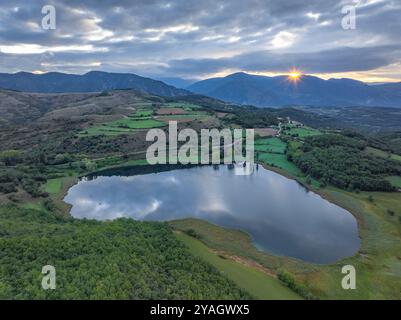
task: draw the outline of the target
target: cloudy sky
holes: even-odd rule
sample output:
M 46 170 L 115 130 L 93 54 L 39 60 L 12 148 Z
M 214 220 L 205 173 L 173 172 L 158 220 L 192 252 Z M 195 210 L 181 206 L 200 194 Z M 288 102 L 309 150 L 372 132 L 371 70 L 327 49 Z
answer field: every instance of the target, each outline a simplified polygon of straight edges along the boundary
M 266 75 L 285 74 L 292 68 L 297 68 L 306 73 L 328 78 L 333 77 L 348 77 L 372 82 L 401 81 L 401 0 L 211 0 L 176 0 L 166 1 L 144 0 L 38 0 L 32 1 L 0 0 L 0 72 L 16 72 L 20 71 L 41 72 L 57 71 L 82 74 L 90 70 L 100 70 L 118 72 L 131 72 L 156 78 L 173 77 L 199 79 L 215 76 L 222 76 L 239 71 Z M 56 30 L 46 30 L 42 28 L 42 9 L 43 5 L 53 5 L 56 10 Z M 342 24 L 344 6 L 356 4 L 356 29 L 343 29 Z

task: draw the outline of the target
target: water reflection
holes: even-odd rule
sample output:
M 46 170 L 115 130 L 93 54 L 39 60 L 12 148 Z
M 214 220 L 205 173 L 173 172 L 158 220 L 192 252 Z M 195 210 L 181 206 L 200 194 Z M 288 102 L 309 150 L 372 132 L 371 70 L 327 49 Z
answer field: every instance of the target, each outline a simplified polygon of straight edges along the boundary
M 192 217 L 206 220 L 221 226 L 239 229 L 249 233 L 258 248 L 279 255 L 285 255 L 313 262 L 322 263 L 334 262 L 340 258 L 353 255 L 359 247 L 359 241 L 356 220 L 349 212 L 323 199 L 318 195 L 308 191 L 296 182 L 260 167 L 250 175 L 236 175 L 234 170 L 241 170 L 242 166 L 225 166 L 221 165 L 186 168 L 154 173 L 139 174 L 131 171 L 107 172 L 102 176 L 85 178 L 70 189 L 65 199 L 72 207 L 71 214 L 75 217 L 101 220 L 128 217 L 140 220 L 171 220 Z M 147 173 L 150 168 L 143 168 Z

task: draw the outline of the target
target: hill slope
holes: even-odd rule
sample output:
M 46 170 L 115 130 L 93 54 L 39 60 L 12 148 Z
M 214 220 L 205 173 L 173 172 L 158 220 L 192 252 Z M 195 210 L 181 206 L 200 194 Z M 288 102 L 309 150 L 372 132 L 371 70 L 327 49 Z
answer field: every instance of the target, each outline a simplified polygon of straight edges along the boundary
M 171 230 L 166 224 L 154 222 L 140 222 L 129 219 L 121 219 L 106 222 L 77 220 L 62 217 L 50 212 L 24 209 L 11 206 L 1 206 L 0 211 L 0 261 L 1 265 L 0 298 L 6 299 L 174 299 L 243 299 L 251 296 L 210 265 L 191 255 L 187 248 L 175 238 Z M 55 266 L 57 274 L 57 290 L 41 290 L 41 271 L 43 266 L 48 264 Z
M 188 94 L 187 90 L 178 89 L 165 83 L 133 74 L 125 73 L 111 73 L 95 71 L 91 71 L 83 75 L 67 74 L 54 72 L 42 74 L 34 74 L 25 72 L 21 72 L 13 74 L 8 74 L 4 73 L 0 74 L 0 88 L 28 92 L 48 93 L 69 92 L 98 92 L 106 90 L 125 89 L 133 89 L 145 91 L 149 93 L 169 97 Z

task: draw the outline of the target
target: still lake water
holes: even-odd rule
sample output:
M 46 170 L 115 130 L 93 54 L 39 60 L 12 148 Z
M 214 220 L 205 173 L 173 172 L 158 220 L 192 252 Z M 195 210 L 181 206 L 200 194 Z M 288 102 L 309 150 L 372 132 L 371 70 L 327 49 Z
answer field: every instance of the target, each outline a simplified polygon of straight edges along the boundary
M 234 168 L 222 165 L 185 168 L 154 172 L 155 168 L 145 167 L 105 171 L 97 176 L 84 178 L 70 189 L 64 201 L 72 205 L 71 214 L 75 217 L 101 220 L 114 219 L 121 217 L 128 217 L 139 220 L 151 220 L 164 221 L 191 217 L 205 220 L 220 226 L 239 229 L 248 233 L 258 249 L 278 255 L 283 255 L 317 263 L 331 263 L 341 258 L 351 256 L 356 253 L 360 245 L 356 220 L 348 211 L 327 201 L 316 194 L 308 191 L 295 181 L 260 167 L 250 175 L 236 175 L 234 170 L 245 170 L 241 167 Z

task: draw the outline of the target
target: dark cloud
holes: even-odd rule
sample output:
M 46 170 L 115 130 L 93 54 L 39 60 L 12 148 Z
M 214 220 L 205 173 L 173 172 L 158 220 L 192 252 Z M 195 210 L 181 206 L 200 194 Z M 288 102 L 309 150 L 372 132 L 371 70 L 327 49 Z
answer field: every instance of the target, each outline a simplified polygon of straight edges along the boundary
M 272 51 L 262 51 L 243 54 L 228 58 L 214 59 L 186 59 L 169 61 L 169 66 L 165 69 L 174 74 L 178 74 L 185 76 L 195 74 L 204 74 L 220 72 L 226 69 L 233 69 L 237 68 L 241 70 L 253 72 L 278 72 L 287 71 L 292 66 L 296 66 L 306 73 L 329 73 L 372 70 L 381 67 L 397 62 L 401 54 L 401 45 L 399 46 L 381 46 L 366 48 L 357 48 L 345 47 L 324 51 L 308 53 L 276 53 Z
M 39 1 L 1 0 L 0 8 L 0 72 L 12 72 L 23 70 L 65 71 L 80 73 L 93 69 L 112 71 L 138 72 L 145 75 L 163 77 L 178 76 L 192 78 L 233 69 L 254 72 L 285 72 L 292 66 L 296 66 L 309 73 L 329 73 L 367 71 L 400 63 L 401 2 L 397 0 L 359 0 L 357 8 L 357 30 L 345 30 L 341 29 L 342 7 L 358 1 L 348 0 L 282 0 L 231 0 L 172 0 L 168 1 L 150 0 L 49 0 Z M 50 31 L 41 30 L 41 7 L 47 4 L 55 5 L 57 12 L 57 29 Z

